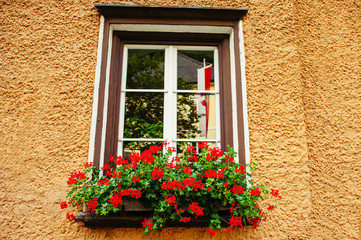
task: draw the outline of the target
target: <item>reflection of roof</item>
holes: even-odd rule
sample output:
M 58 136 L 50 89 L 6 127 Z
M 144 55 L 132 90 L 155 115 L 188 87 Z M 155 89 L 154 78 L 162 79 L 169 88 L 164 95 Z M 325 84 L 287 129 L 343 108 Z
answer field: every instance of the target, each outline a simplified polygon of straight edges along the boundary
M 177 75 L 182 77 L 185 79 L 190 83 L 197 83 L 197 69 L 203 67 L 203 63 L 197 60 L 178 52 L 177 61 L 178 69 L 178 71 Z M 213 80 L 213 69 L 211 79 Z

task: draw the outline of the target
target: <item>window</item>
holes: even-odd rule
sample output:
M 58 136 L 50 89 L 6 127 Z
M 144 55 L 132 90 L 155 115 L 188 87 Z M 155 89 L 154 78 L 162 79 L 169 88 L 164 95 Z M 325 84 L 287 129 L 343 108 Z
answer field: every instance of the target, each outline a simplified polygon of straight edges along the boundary
M 183 8 L 105 5 L 95 5 L 102 15 L 94 96 L 92 126 L 89 153 L 89 161 L 93 161 L 95 166 L 100 166 L 107 162 L 111 155 L 127 155 L 131 151 L 144 149 L 149 144 L 167 141 L 179 151 L 187 145 L 193 144 L 198 141 L 204 141 L 212 145 L 224 148 L 228 145 L 233 146 L 239 154 L 238 161 L 247 162 L 248 140 L 245 101 L 244 69 L 244 59 L 241 55 L 242 42 L 240 18 L 248 11 L 244 9 Z
M 153 144 L 159 144 L 163 141 L 168 142 L 170 147 L 175 147 L 178 152 L 183 152 L 186 146 L 193 145 L 200 141 L 208 142 L 210 146 L 220 146 L 219 93 L 218 52 L 216 47 L 164 45 L 133 45 L 125 44 L 123 50 L 122 79 L 120 106 L 118 149 L 118 154 L 126 157 L 133 151 L 143 151 Z

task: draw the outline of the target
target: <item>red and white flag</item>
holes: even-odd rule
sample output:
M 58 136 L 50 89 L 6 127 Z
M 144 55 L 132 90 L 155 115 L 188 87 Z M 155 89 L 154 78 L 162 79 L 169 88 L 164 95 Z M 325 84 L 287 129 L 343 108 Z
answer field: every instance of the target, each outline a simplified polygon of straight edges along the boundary
M 208 132 L 209 107 L 210 104 L 209 99 L 209 94 L 203 93 L 199 96 L 198 101 L 198 113 L 200 116 L 199 120 L 200 128 L 201 133 L 200 134 L 201 137 L 206 137 Z M 197 70 L 197 84 L 198 90 L 210 90 L 211 80 L 211 74 L 212 66 L 209 66 L 198 69 Z

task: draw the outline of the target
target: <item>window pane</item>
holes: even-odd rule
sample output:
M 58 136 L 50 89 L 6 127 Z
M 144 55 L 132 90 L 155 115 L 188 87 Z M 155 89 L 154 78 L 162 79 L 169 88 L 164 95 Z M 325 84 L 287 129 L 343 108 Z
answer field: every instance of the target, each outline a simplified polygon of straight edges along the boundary
M 125 99 L 125 107 L 124 130 L 124 138 L 163 138 L 163 127 L 164 93 L 131 93 L 127 92 Z
M 156 50 L 134 49 L 128 49 L 128 58 L 126 88 L 129 89 L 164 89 L 164 60 L 165 54 L 164 50 Z
M 178 50 L 177 63 L 177 88 L 180 90 L 214 90 L 214 51 L 198 51 Z
M 145 150 L 149 149 L 150 146 L 154 145 L 161 146 L 162 148 L 161 142 L 154 142 L 136 141 L 125 141 L 123 144 L 123 151 L 122 155 L 125 159 L 129 160 L 129 157 L 132 152 L 134 152 L 139 153 L 139 154 Z M 163 150 L 163 147 L 162 149 L 160 152 L 164 151 Z
M 182 139 L 216 139 L 216 121 L 215 94 L 177 94 L 177 138 Z

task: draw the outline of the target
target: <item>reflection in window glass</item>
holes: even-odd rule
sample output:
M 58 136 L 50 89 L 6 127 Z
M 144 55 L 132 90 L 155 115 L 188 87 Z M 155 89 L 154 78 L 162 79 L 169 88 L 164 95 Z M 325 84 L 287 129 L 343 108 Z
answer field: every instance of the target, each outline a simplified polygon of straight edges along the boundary
M 177 101 L 177 137 L 180 139 L 216 139 L 216 127 L 215 94 L 178 94 Z
M 164 89 L 164 56 L 165 58 L 164 50 L 155 50 L 133 49 L 128 49 L 128 59 L 127 76 L 126 89 Z
M 125 104 L 124 132 L 124 138 L 163 138 L 163 127 L 164 93 L 131 93 L 126 93 Z
M 214 90 L 214 52 L 210 51 L 178 50 L 177 57 L 177 86 L 178 90 Z

